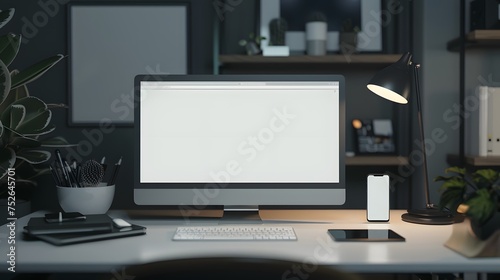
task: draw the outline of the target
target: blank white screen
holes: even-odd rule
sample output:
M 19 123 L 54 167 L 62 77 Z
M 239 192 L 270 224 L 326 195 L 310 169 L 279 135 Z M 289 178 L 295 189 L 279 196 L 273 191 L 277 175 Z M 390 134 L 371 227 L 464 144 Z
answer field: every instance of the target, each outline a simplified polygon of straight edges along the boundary
M 143 82 L 141 83 L 140 122 L 140 183 L 191 182 L 195 183 L 212 182 L 314 182 L 339 183 L 339 82 L 314 82 L 314 84 L 288 82 L 284 83 L 262 82 L 227 83 L 189 82 Z

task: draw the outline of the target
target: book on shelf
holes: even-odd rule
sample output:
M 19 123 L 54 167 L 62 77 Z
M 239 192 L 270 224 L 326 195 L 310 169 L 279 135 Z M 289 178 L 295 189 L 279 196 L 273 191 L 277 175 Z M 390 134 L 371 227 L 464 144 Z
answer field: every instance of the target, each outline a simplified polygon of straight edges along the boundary
M 470 103 L 466 105 L 465 117 L 466 123 L 466 154 L 472 156 L 479 156 L 483 157 L 490 156 L 500 156 L 500 87 L 479 86 L 472 97 Z

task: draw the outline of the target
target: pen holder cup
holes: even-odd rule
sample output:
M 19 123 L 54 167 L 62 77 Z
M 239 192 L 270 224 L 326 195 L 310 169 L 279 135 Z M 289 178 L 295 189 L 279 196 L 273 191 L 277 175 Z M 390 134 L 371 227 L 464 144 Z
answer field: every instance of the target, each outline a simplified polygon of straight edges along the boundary
M 57 186 L 57 191 L 59 203 L 62 209 L 66 212 L 79 212 L 86 215 L 95 214 L 105 214 L 109 209 L 113 200 L 115 189 L 115 185 L 107 186 L 106 183 L 100 183 L 98 186 L 94 187 L 74 188 Z

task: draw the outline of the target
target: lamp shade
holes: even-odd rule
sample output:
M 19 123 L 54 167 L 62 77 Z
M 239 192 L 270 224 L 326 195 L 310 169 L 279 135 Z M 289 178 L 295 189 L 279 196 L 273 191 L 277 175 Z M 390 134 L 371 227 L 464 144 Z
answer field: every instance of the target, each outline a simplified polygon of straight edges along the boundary
M 384 98 L 397 103 L 404 104 L 408 103 L 410 91 L 410 71 L 411 57 L 410 53 L 406 53 L 395 63 L 379 71 L 370 81 L 367 86 L 367 88 L 376 94 Z

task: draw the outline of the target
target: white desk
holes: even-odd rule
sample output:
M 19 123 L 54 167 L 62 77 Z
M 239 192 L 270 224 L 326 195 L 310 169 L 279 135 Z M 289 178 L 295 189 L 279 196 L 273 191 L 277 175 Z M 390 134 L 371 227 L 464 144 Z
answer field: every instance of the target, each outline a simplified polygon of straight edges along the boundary
M 406 273 L 430 272 L 434 273 L 457 272 L 500 272 L 500 258 L 468 259 L 443 246 L 451 232 L 453 226 L 428 226 L 405 223 L 400 220 L 401 210 L 392 210 L 390 223 L 370 223 L 365 220 L 365 210 L 298 210 L 284 211 L 270 210 L 261 212 L 262 219 L 292 219 L 314 221 L 319 223 L 292 223 L 298 237 L 298 241 L 179 241 L 171 240 L 177 226 L 185 223 L 182 219 L 160 220 L 131 220 L 119 211 L 111 211 L 109 216 L 125 218 L 130 221 L 147 227 L 147 235 L 57 247 L 41 241 L 23 241 L 21 232 L 30 217 L 43 216 L 41 212 L 34 213 L 17 221 L 16 240 L 16 272 L 108 272 L 117 267 L 160 260 L 196 257 L 232 257 L 237 256 L 285 259 L 322 265 L 334 265 L 349 271 L 378 273 L 383 272 Z M 334 242 L 326 232 L 330 229 L 392 229 L 406 238 L 406 242 L 384 242 L 379 243 L 357 242 Z M 0 272 L 7 272 L 7 229 L 4 225 L 0 231 Z M 217 225 L 217 220 L 190 221 L 190 225 Z

